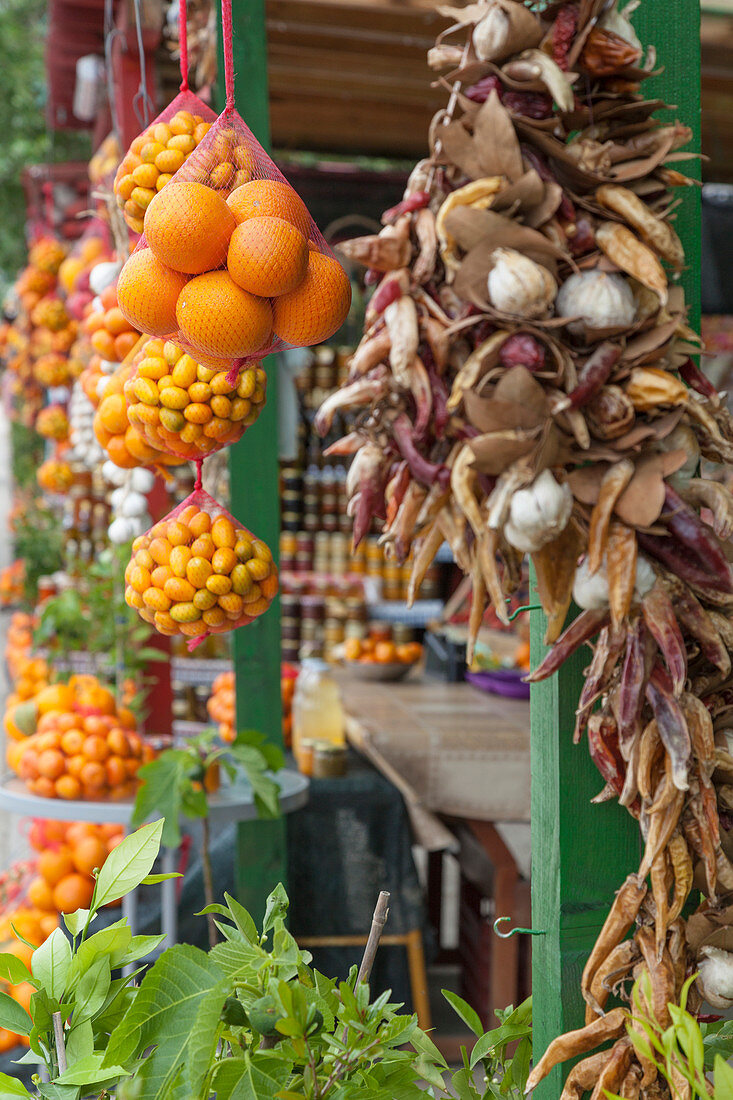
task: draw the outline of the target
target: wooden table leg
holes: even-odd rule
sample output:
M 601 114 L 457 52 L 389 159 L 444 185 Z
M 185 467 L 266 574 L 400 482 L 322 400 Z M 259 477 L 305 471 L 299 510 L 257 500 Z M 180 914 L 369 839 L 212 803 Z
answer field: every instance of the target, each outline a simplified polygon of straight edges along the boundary
M 517 866 L 513 856 L 495 827 L 492 823 L 478 820 L 467 820 L 467 824 L 485 851 L 493 867 L 494 883 L 494 919 L 501 916 L 514 917 L 516 904 L 516 888 L 519 877 Z M 509 939 L 491 936 L 490 1014 L 496 1008 L 504 1009 L 509 1004 L 517 1005 L 519 998 L 519 942 L 516 936 Z M 490 1020 L 489 1027 L 494 1026 Z

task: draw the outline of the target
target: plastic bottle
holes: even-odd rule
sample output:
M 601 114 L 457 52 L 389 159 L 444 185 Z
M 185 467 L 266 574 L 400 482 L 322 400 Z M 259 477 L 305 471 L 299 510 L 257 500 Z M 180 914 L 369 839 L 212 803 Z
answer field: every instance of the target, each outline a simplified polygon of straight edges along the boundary
M 295 690 L 292 710 L 293 724 L 292 741 L 295 758 L 299 763 L 299 748 L 302 741 L 326 741 L 340 746 L 345 744 L 345 719 L 339 688 L 330 673 L 328 664 L 319 658 L 306 658 L 302 663 Z

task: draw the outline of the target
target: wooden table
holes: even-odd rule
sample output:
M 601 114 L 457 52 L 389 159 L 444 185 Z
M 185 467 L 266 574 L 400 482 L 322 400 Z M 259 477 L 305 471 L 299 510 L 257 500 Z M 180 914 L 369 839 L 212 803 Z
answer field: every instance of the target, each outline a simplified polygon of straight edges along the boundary
M 350 740 L 404 793 L 417 841 L 432 851 L 454 847 L 453 836 L 445 827 L 445 819 L 459 819 L 466 824 L 482 847 L 493 867 L 494 915 L 515 917 L 518 905 L 519 874 L 514 857 L 496 828 L 497 823 L 529 823 L 530 813 L 529 702 L 482 693 L 467 683 L 449 683 L 411 677 L 397 684 L 358 681 L 343 674 L 339 679 L 349 720 L 347 727 Z M 490 998 L 493 1008 L 516 1002 L 520 938 L 502 939 L 494 937 L 491 944 L 492 956 Z

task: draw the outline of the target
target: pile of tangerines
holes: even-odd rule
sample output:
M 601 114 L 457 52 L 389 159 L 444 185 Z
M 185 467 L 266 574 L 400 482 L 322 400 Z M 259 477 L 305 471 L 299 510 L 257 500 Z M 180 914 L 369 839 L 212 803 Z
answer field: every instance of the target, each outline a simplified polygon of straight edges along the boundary
M 196 638 L 209 633 L 220 633 L 248 623 L 268 609 L 278 589 L 278 574 L 269 548 L 244 528 L 239 527 L 212 498 L 199 491 L 195 495 L 202 503 L 190 502 L 176 510 L 133 543 L 133 554 L 125 573 L 125 601 L 161 633 Z
M 94 888 L 93 871 L 101 869 L 108 855 L 123 840 L 124 830 L 122 824 L 94 824 L 83 822 L 65 822 L 46 819 L 33 821 L 29 834 L 29 840 L 32 848 L 39 853 L 37 861 L 37 874 L 28 885 L 27 900 L 35 909 L 54 917 L 59 913 L 69 913 L 89 906 Z
M 219 674 L 212 683 L 211 694 L 207 702 L 207 711 L 211 720 L 217 724 L 219 737 L 225 743 L 231 744 L 236 738 L 236 711 L 235 676 L 233 671 L 227 671 Z M 292 737 L 292 704 L 298 673 L 297 668 L 284 662 L 281 667 L 281 694 L 283 714 L 283 737 L 285 746 L 289 747 Z

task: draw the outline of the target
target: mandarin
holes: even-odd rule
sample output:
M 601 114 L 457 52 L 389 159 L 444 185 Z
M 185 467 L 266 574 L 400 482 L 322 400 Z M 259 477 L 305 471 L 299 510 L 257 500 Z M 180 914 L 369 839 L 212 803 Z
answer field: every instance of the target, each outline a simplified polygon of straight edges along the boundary
M 250 293 L 265 297 L 273 297 L 292 291 L 301 283 L 307 271 L 309 252 L 306 239 L 301 232 L 290 223 L 282 218 L 268 216 L 250 218 L 238 225 L 232 234 L 227 255 L 227 265 L 230 275 L 239 286 Z
M 262 349 L 269 341 L 272 328 L 272 311 L 268 300 L 247 293 L 224 271 L 211 271 L 190 280 L 180 294 L 176 309 L 177 322 L 182 336 L 197 352 L 222 358 L 241 358 Z
M 279 180 L 253 180 L 235 189 L 228 197 L 227 202 L 238 225 L 250 218 L 266 216 L 284 219 L 294 225 L 307 240 L 309 234 L 310 216 L 304 202 L 287 182 Z
M 27 897 L 31 904 L 40 909 L 45 910 L 53 910 L 53 893 L 51 884 L 43 877 L 39 875 L 32 880 L 29 884 L 27 892 Z
M 137 330 L 152 336 L 164 336 L 176 330 L 176 303 L 187 282 L 187 276 L 168 267 L 159 260 L 150 248 L 145 248 L 133 253 L 126 262 L 119 277 L 117 289 L 119 305 L 126 318 Z
M 286 343 L 297 346 L 307 346 L 322 343 L 336 332 L 346 319 L 351 302 L 351 285 L 344 270 L 335 258 L 310 250 L 306 275 L 302 281 L 294 290 L 275 299 L 273 306 L 273 328 L 276 336 Z
M 94 888 L 94 880 L 90 877 L 81 874 L 77 872 L 73 872 L 62 878 L 55 887 L 53 893 L 54 906 L 60 913 L 70 913 L 82 908 L 88 908 L 91 902 Z
M 145 213 L 144 227 L 147 244 L 160 261 L 177 272 L 196 275 L 218 267 L 225 261 L 229 240 L 236 224 L 232 211 L 218 192 L 200 183 L 173 181 L 153 198 Z
M 95 869 L 101 869 L 108 854 L 106 842 L 98 837 L 86 837 L 79 841 L 72 850 L 72 858 L 75 869 L 81 874 L 90 876 Z
M 72 872 L 74 868 L 70 848 L 62 847 L 57 850 L 48 849 L 40 854 L 38 861 L 38 871 L 50 886 L 54 886 L 65 876 Z

